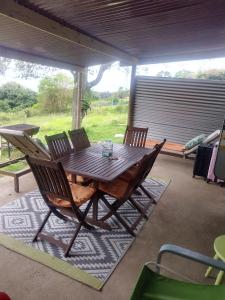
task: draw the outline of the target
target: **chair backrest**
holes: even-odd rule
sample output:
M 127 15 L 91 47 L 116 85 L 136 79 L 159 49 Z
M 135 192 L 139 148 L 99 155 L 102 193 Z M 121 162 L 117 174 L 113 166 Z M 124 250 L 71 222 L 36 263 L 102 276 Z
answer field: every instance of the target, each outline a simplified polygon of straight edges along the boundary
M 77 151 L 90 147 L 90 142 L 86 133 L 85 129 L 83 128 L 78 128 L 80 129 L 71 130 L 73 131 L 68 131 L 71 141 L 75 150 Z
M 71 191 L 66 175 L 62 166 L 60 162 L 46 161 L 26 156 L 27 161 L 32 171 L 35 178 L 40 191 L 45 201 L 49 207 L 54 207 L 54 203 L 50 201 L 48 197 L 62 199 L 70 202 L 71 206 L 76 210 L 77 208 L 74 203 Z
M 129 198 L 129 197 L 133 192 L 139 186 L 143 179 L 143 174 L 145 174 L 145 170 L 154 164 L 155 159 L 156 155 L 157 157 L 158 151 L 155 147 L 151 153 L 144 156 L 140 162 L 136 172 L 132 179 L 130 180 L 128 185 L 124 194 L 124 197 Z
M 39 145 L 28 135 L 25 132 L 21 131 L 8 129 L 0 128 L 0 135 L 6 140 L 20 151 L 25 155 L 27 155 L 41 159 L 47 160 L 51 160 L 51 157 L 49 153 L 43 148 Z
M 164 139 L 160 144 L 156 144 L 153 149 L 156 149 L 156 151 L 153 156 L 153 158 L 148 162 L 150 163 L 146 164 L 145 168 L 142 174 L 142 178 L 141 181 L 143 182 L 149 174 L 155 162 L 158 155 L 166 142 L 166 139 Z
M 54 160 L 60 159 L 61 158 L 71 153 L 72 152 L 72 148 L 71 146 L 68 138 L 66 132 L 62 132 L 54 135 L 49 136 L 45 136 L 46 141 L 51 155 Z
M 129 146 L 140 147 L 145 147 L 146 137 L 147 139 L 148 128 L 143 128 L 133 127 L 127 126 L 125 133 L 124 139 L 123 143 L 129 145 Z

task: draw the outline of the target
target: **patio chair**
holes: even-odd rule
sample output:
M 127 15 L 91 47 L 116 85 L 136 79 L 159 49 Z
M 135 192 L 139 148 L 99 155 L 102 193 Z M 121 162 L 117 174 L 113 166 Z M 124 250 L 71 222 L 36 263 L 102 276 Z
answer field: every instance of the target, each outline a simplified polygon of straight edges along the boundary
M 75 150 L 76 151 L 77 151 L 90 147 L 90 142 L 87 135 L 85 129 L 83 128 L 79 128 L 81 129 L 77 129 L 70 131 L 68 131 L 69 135 L 70 138 L 72 143 Z
M 73 152 L 73 150 L 70 144 L 70 142 L 67 135 L 65 131 L 64 132 L 56 134 L 49 136 L 45 136 L 46 141 L 51 155 L 54 160 L 58 160 L 64 156 L 68 155 Z M 92 181 L 88 178 L 84 178 L 83 176 L 75 175 L 68 174 L 67 178 L 70 181 L 78 183 L 85 185 L 90 183 Z
M 128 144 L 126 145 L 137 147 L 145 147 L 146 137 L 147 139 L 148 128 L 142 128 L 127 126 L 125 133 L 123 144 Z
M 160 144 L 156 144 L 153 149 L 156 149 L 154 156 L 151 161 L 151 162 L 146 168 L 142 174 L 142 179 L 138 182 L 138 186 L 136 187 L 135 194 L 140 194 L 138 190 L 136 189 L 140 188 L 149 199 L 153 201 L 152 202 L 156 204 L 157 203 L 153 198 L 149 192 L 143 185 L 143 184 L 145 180 L 149 174 L 155 162 L 158 155 L 166 142 L 166 139 L 164 139 Z M 121 178 L 128 181 L 132 179 L 135 175 L 137 171 L 137 170 L 140 166 L 140 164 L 137 164 L 129 169 L 129 170 L 123 173 L 120 177 Z
M 156 300 L 154 299 L 162 300 L 166 299 L 175 300 L 210 300 L 214 299 L 217 300 L 224 299 L 225 291 L 225 285 L 216 286 L 212 285 L 200 284 L 173 279 L 167 277 L 160 274 L 160 269 L 165 267 L 160 265 L 163 254 L 168 253 L 174 254 L 179 256 L 201 264 L 213 267 L 219 270 L 225 271 L 225 263 L 221 261 L 215 260 L 211 258 L 196 252 L 175 245 L 165 244 L 160 249 L 156 265 L 156 271 L 151 270 L 148 266 L 152 264 L 151 262 L 147 262 L 143 267 L 133 291 L 130 300 L 137 300 L 141 299 L 150 300 Z M 171 272 L 174 276 L 175 272 L 171 270 Z M 168 271 L 168 267 L 164 269 Z
M 51 157 L 49 153 L 42 147 L 32 139 L 29 135 L 22 131 L 0 128 L 0 135 L 4 137 L 4 139 L 14 146 L 25 155 L 38 158 L 41 159 L 47 160 L 51 160 Z
M 33 242 L 37 241 L 38 238 L 42 239 L 61 247 L 64 249 L 64 257 L 68 256 L 71 248 L 82 226 L 90 230 L 94 228 L 86 222 L 85 219 L 94 200 L 96 195 L 96 190 L 94 187 L 86 186 L 85 187 L 77 184 L 69 184 L 63 168 L 60 162 L 52 162 L 31 158 L 27 156 L 26 159 L 33 173 L 39 188 L 41 194 L 45 202 L 49 208 L 49 210 L 40 227 L 34 237 Z M 61 241 L 51 236 L 42 233 L 42 231 L 51 214 L 53 214 L 57 217 L 65 221 L 71 221 L 78 225 L 68 245 Z M 79 209 L 84 204 L 88 204 L 84 210 Z
M 69 154 L 73 151 L 68 138 L 65 131 L 64 132 L 56 134 L 49 136 L 46 135 L 45 138 L 51 155 L 54 160 L 57 160 L 64 156 Z
M 125 180 L 119 177 L 112 182 L 108 183 L 100 182 L 98 188 L 101 193 L 100 198 L 105 204 L 109 208 L 109 212 L 100 220 L 104 221 L 114 215 L 127 230 L 132 236 L 135 236 L 134 230 L 140 221 L 143 217 L 147 219 L 146 210 L 139 206 L 136 202 L 132 197 L 132 195 L 142 180 L 143 174 L 148 166 L 153 164 L 151 162 L 155 160 L 155 156 L 157 152 L 157 149 L 155 149 L 148 155 L 144 156 L 140 163 L 140 167 L 136 169 L 136 174 L 132 177 L 130 181 Z M 129 226 L 125 220 L 121 216 L 117 210 L 127 201 L 131 202 L 135 209 L 137 209 L 140 215 L 137 219 L 132 226 Z M 106 199 L 105 195 L 108 195 L 114 198 L 115 200 L 112 204 Z

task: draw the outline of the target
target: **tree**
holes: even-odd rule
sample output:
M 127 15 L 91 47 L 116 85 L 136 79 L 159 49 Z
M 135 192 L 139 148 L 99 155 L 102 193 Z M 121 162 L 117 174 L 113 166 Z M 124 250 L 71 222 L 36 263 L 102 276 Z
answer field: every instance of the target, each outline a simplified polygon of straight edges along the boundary
M 82 73 L 82 88 L 81 95 L 82 93 L 81 113 L 81 117 L 83 118 L 91 108 L 90 104 L 90 100 L 91 88 L 98 84 L 101 80 L 103 76 L 104 72 L 112 66 L 112 63 L 108 64 L 105 64 L 100 66 L 98 71 L 91 69 L 85 68 Z M 74 84 L 73 102 L 72 109 L 73 112 L 72 117 L 72 128 L 75 128 L 75 110 L 76 100 L 75 102 L 77 83 L 77 74 L 75 71 L 71 71 L 72 76 L 73 74 Z M 95 79 L 89 82 L 88 79 L 88 72 L 91 72 L 96 74 Z
M 19 77 L 27 79 L 30 78 L 36 78 L 45 77 L 45 75 L 50 73 L 54 74 L 57 70 L 56 68 L 40 65 L 27 62 L 4 58 L 1 58 L 0 63 L 0 75 L 4 75 L 6 71 L 9 67 L 14 68 L 15 72 Z M 88 103 L 87 96 L 84 95 L 89 92 L 93 86 L 97 85 L 100 81 L 105 71 L 110 68 L 112 64 L 105 64 L 100 66 L 98 72 L 96 72 L 96 78 L 90 82 L 88 82 L 88 72 L 90 72 L 90 69 L 86 68 L 85 69 L 82 76 L 83 78 L 83 92 L 82 90 L 83 99 L 81 108 L 83 117 L 86 113 L 90 106 L 90 103 Z M 77 83 L 76 76 L 76 72 L 72 69 L 71 73 L 73 76 L 73 81 L 74 85 L 73 90 L 73 95 L 71 100 L 75 98 L 76 92 L 76 87 Z M 75 115 L 73 112 L 73 119 Z M 74 105 L 74 99 L 73 101 L 73 107 Z M 73 122 L 74 125 L 74 119 Z
M 38 98 L 40 107 L 43 112 L 52 113 L 63 112 L 68 111 L 71 107 L 71 101 L 73 93 L 73 81 L 69 77 L 61 73 L 51 76 L 46 76 L 40 81 L 39 88 Z
M 157 77 L 172 77 L 171 73 L 168 71 L 162 71 L 164 70 L 161 71 L 157 73 Z
M 0 87 L 0 110 L 2 111 L 6 111 L 14 109 L 22 109 L 30 107 L 34 104 L 37 103 L 37 96 L 35 92 L 27 88 L 26 88 L 19 84 L 14 82 L 10 82 L 5 84 Z
M 191 78 L 189 79 L 193 78 L 196 78 L 196 74 L 193 72 L 188 70 L 182 69 L 184 70 L 181 70 L 177 72 L 176 72 L 174 77 L 177 78 Z
M 7 58 L 1 57 L 0 58 L 0 75 L 4 75 L 9 66 L 11 62 L 11 60 Z
M 204 79 L 215 80 L 225 80 L 225 69 L 209 69 L 211 70 L 204 71 L 200 71 L 196 74 L 196 78 Z

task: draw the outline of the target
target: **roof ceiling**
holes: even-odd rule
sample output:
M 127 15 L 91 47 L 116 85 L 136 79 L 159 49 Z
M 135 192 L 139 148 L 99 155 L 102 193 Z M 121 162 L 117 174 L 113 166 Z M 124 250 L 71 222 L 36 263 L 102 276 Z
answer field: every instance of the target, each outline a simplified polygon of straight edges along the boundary
M 17 0 L 15 2 L 65 26 L 83 33 L 134 57 L 138 58 L 139 63 L 152 63 L 178 60 L 225 56 L 225 0 L 219 0 L 130 0 L 112 1 L 104 0 L 100 1 L 94 0 Z M 71 43 L 49 35 L 45 32 L 41 31 L 36 28 L 28 27 L 24 23 L 18 24 L 18 22 L 2 15 L 0 19 L 0 45 L 9 48 L 61 61 L 68 64 L 84 66 L 108 62 L 116 59 L 116 57 L 109 56 Z

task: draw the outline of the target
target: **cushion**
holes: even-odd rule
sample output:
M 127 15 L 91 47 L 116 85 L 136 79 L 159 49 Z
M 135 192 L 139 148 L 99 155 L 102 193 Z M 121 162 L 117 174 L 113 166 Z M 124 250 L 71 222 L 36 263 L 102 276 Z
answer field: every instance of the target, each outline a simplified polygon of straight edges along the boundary
M 89 200 L 91 200 L 90 199 L 96 191 L 97 190 L 93 187 L 89 186 L 83 186 L 75 183 L 71 183 L 73 184 L 70 184 L 72 194 L 74 202 L 75 202 L 76 206 L 80 206 Z M 55 206 L 60 207 L 69 208 L 71 207 L 71 203 L 67 200 L 66 200 L 52 196 L 53 195 L 48 195 L 48 198 Z
M 127 188 L 129 184 L 129 182 L 120 178 L 118 178 L 113 181 L 109 183 L 100 182 L 98 187 L 100 191 L 101 191 L 109 195 L 118 199 L 122 199 L 125 195 L 127 191 Z
M 203 142 L 205 143 L 209 143 L 213 141 L 218 138 L 219 138 L 221 132 L 219 128 L 218 130 L 215 131 L 206 137 Z
M 197 136 L 189 141 L 185 144 L 185 149 L 188 150 L 194 147 L 199 144 L 201 144 L 204 140 L 206 136 L 205 134 L 200 134 L 202 135 Z

